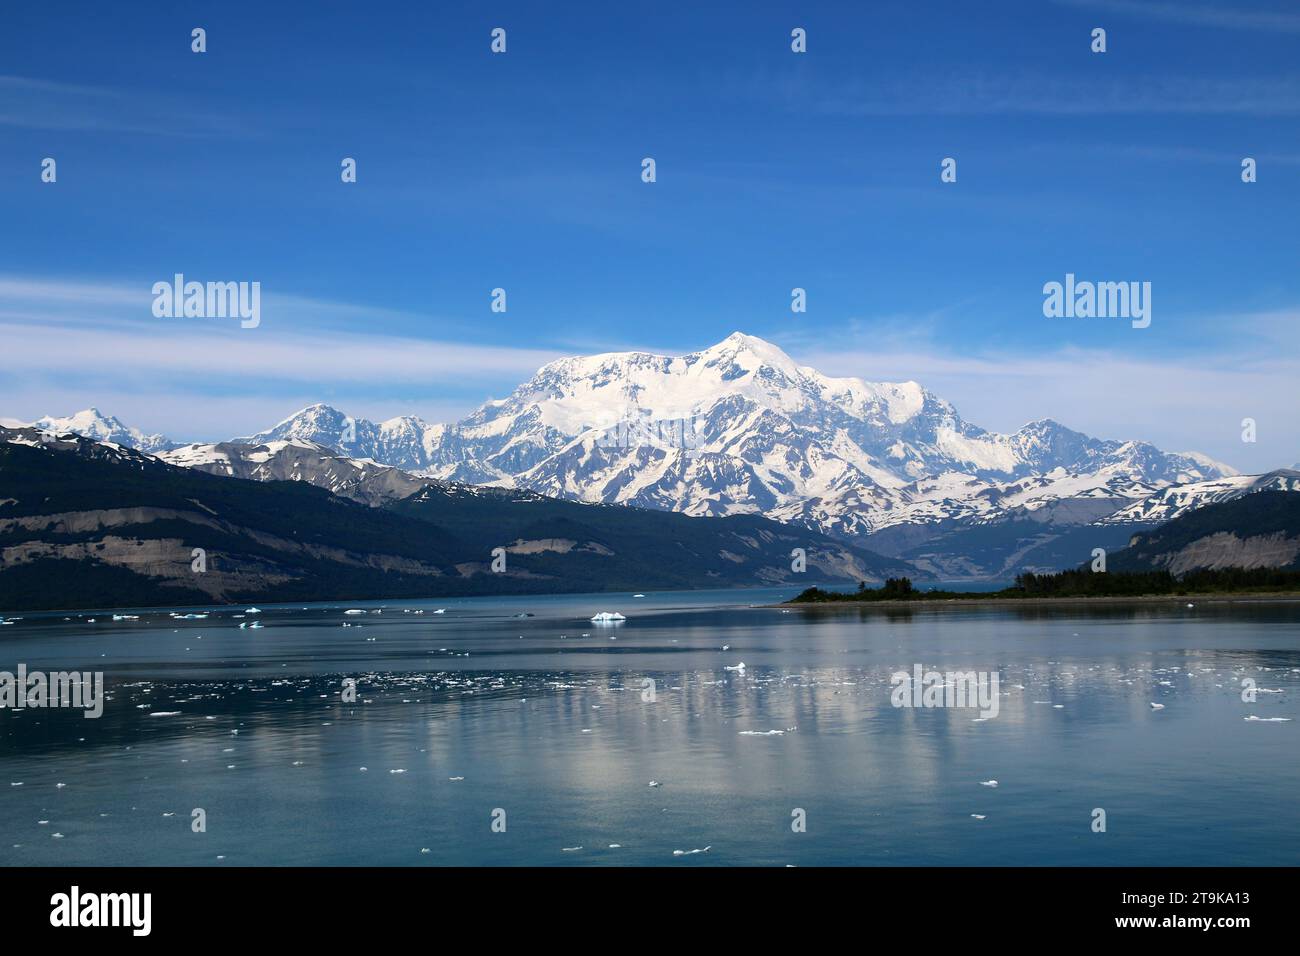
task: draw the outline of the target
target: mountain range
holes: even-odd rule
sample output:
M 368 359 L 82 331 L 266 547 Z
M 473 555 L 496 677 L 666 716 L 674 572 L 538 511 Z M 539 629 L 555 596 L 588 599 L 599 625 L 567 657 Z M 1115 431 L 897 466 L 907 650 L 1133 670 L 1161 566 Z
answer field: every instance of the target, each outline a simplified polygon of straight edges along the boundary
M 262 432 L 214 444 L 179 445 L 159 435 L 146 436 L 92 410 L 64 420 L 43 420 L 52 426 L 158 453 L 168 462 L 235 477 L 304 480 L 374 506 L 398 499 L 431 480 L 526 490 L 550 497 L 708 516 L 760 515 L 920 564 L 938 577 L 1004 577 L 1024 571 L 1077 565 L 1083 545 L 1109 547 L 1129 534 L 1204 504 L 1267 488 L 1300 489 L 1300 474 L 1288 470 L 1250 477 L 1197 452 L 1165 452 L 1144 441 L 1096 439 L 1047 419 L 1032 421 L 1010 435 L 990 432 L 964 420 L 952 405 L 915 382 L 880 383 L 822 375 L 762 339 L 737 332 L 711 348 L 677 357 L 628 351 L 562 359 L 548 364 L 504 399 L 489 401 L 459 423 L 432 425 L 413 415 L 371 422 L 322 404 L 309 406 Z
M 413 494 L 374 507 L 302 481 L 217 475 L 175 465 L 128 447 L 79 437 L 0 427 L 0 610 L 58 609 L 226 603 L 344 600 L 526 593 L 661 590 L 778 585 L 799 581 L 878 582 L 891 575 L 925 573 L 839 540 L 751 514 L 708 521 L 673 513 L 571 502 L 520 490 L 426 481 Z

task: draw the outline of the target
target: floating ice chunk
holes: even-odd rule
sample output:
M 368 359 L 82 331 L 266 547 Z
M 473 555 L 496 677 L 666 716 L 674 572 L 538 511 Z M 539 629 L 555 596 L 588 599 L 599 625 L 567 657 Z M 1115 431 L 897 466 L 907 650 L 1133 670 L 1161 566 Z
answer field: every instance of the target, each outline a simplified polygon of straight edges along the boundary
M 992 788 L 998 787 L 999 783 L 996 779 L 992 779 L 985 781 L 981 781 L 979 785 Z
M 1248 716 L 1243 718 L 1243 719 L 1250 722 L 1288 722 L 1292 720 L 1292 718 L 1279 717 L 1261 717 L 1254 715 Z
M 731 646 L 728 644 L 724 644 L 721 649 L 724 651 L 729 651 Z
M 626 617 L 618 612 L 602 611 L 590 618 L 592 623 L 601 624 L 615 623 L 625 621 Z
M 771 736 L 784 735 L 786 731 L 773 729 L 765 732 L 755 731 L 740 731 L 738 735 L 747 736 Z
M 1151 701 L 1150 706 L 1153 711 L 1165 709 L 1165 705 Z
M 433 611 L 432 613 L 437 614 L 444 614 L 447 610 L 444 608 L 440 608 Z M 421 611 L 416 613 L 422 613 Z
M 730 671 L 743 672 L 746 668 L 746 664 L 742 661 L 735 665 L 728 665 L 723 669 Z
M 974 813 L 970 814 L 971 818 L 978 820 L 982 820 L 986 819 L 986 815 Z
M 453 776 L 448 778 L 450 782 L 451 781 L 462 781 L 465 779 L 464 776 Z
M 562 848 L 562 852 L 574 852 L 582 850 L 584 848 L 581 846 L 576 846 L 572 847 L 566 847 Z
M 654 788 L 662 786 L 662 784 L 655 780 L 651 780 L 648 784 L 649 787 Z
M 643 598 L 646 596 L 642 593 L 637 593 L 632 596 L 635 598 Z
M 257 614 L 262 613 L 260 608 L 255 607 L 250 607 L 245 610 L 244 614 Z
M 361 609 L 348 609 L 343 612 L 346 615 L 361 615 L 367 613 Z
M 162 717 L 167 717 L 179 715 L 183 712 L 180 711 L 153 711 L 148 716 L 153 718 Z
M 709 852 L 711 849 L 711 845 L 703 848 L 698 848 L 687 851 L 683 850 L 674 850 L 672 855 L 676 856 L 691 855 Z

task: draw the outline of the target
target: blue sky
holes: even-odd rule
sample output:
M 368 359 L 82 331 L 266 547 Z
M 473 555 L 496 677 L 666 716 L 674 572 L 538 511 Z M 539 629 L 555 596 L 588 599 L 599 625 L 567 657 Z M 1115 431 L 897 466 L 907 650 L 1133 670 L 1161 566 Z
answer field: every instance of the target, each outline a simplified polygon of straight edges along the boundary
M 1146 438 L 1171 449 L 1199 449 L 1249 471 L 1300 461 L 1296 325 L 1300 317 L 1300 10 L 1293 3 L 1132 0 L 882 3 L 457 4 L 317 3 L 308 14 L 265 2 L 14 5 L 0 34 L 0 340 L 1 416 L 27 418 L 95 405 L 147 430 L 204 440 L 254 431 L 317 399 L 375 419 L 410 413 L 445 421 L 509 390 L 551 356 L 632 348 L 678 353 L 706 347 L 738 329 L 767 338 L 822 371 L 881 380 L 916 379 L 953 402 L 968 420 L 1001 431 L 1044 416 L 1101 436 Z M 189 279 L 262 282 L 262 325 L 152 317 L 150 287 L 179 271 Z M 1153 323 L 1142 331 L 1119 319 L 1044 319 L 1042 285 L 1070 272 L 1083 279 L 1152 282 Z M 340 183 L 342 157 L 358 159 L 358 183 Z M 1258 444 L 1241 444 L 1241 418 L 1258 420 Z M 793 286 L 808 289 L 808 313 L 790 313 Z M 508 53 L 490 54 L 491 28 L 506 28 Z M 1257 158 L 1259 182 L 1240 182 L 1242 157 Z M 57 158 L 58 183 L 40 183 L 40 161 Z M 940 183 L 939 162 L 957 158 L 958 182 Z M 794 26 L 808 30 L 808 54 L 790 52 Z M 192 27 L 207 29 L 208 53 L 190 52 Z M 507 289 L 509 312 L 489 311 L 492 288 Z M 1107 29 L 1108 52 L 1090 52 L 1090 30 Z M 656 158 L 658 182 L 640 181 L 644 156 Z

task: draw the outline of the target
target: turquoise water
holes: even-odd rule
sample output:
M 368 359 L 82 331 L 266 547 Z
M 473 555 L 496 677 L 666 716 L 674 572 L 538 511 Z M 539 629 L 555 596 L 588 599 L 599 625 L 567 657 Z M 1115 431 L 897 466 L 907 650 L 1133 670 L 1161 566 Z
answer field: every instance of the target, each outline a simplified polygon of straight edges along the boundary
M 1300 862 L 1300 722 L 1243 718 L 1299 718 L 1300 605 L 1172 601 L 1126 608 L 771 609 L 789 590 L 532 597 L 274 607 L 240 619 L 227 607 L 202 620 L 175 620 L 156 610 L 116 623 L 106 614 L 31 615 L 0 629 L 0 670 L 103 670 L 110 696 L 98 721 L 71 710 L 0 710 L 0 864 L 247 864 L 864 865 L 937 864 L 1294 865 Z M 914 667 L 997 673 L 998 714 L 985 721 L 972 709 L 892 707 L 890 674 Z M 621 611 L 628 620 L 609 627 L 589 623 L 598 611 Z M 193 809 L 206 811 L 206 833 L 191 832 Z M 1245 678 L 1261 689 L 1254 703 L 1240 699 Z M 344 679 L 356 680 L 357 701 L 340 698 Z M 1106 811 L 1106 832 L 1092 832 L 1095 808 Z M 344 616 L 344 607 L 383 612 Z M 801 809 L 806 831 L 791 829 Z

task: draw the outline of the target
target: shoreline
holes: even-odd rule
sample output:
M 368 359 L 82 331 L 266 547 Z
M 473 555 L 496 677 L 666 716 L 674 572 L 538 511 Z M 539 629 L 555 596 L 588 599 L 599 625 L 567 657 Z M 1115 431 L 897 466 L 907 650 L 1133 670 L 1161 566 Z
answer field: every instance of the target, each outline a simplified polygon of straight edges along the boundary
M 818 609 L 844 607 L 854 608 L 875 607 L 895 608 L 936 607 L 940 608 L 1006 606 L 1084 606 L 1168 603 L 1190 604 L 1211 603 L 1283 603 L 1300 602 L 1300 590 L 1273 592 L 1231 592 L 1177 595 L 1083 596 L 1058 597 L 972 598 L 921 598 L 800 602 L 790 601 L 764 607 L 771 609 Z

